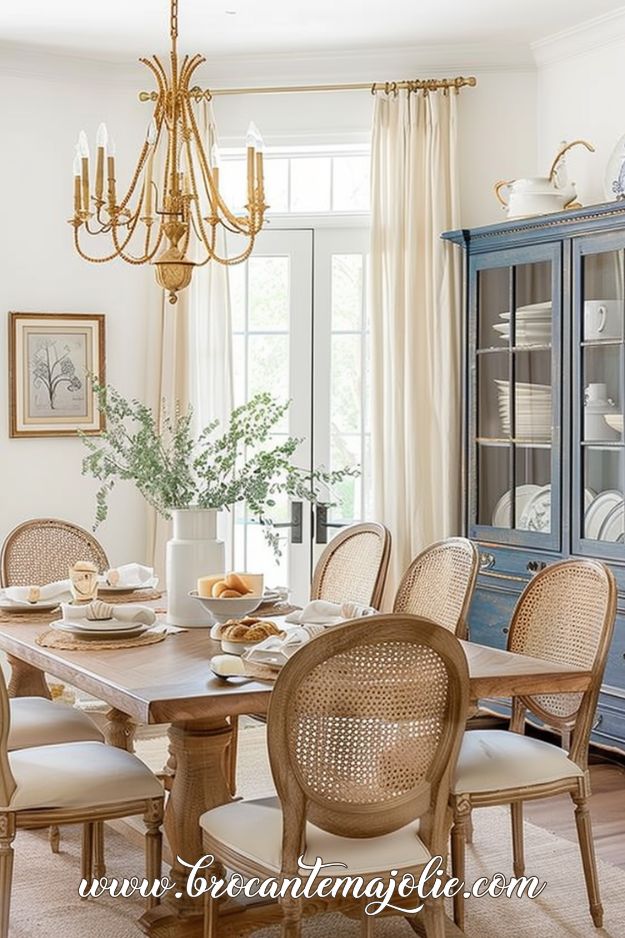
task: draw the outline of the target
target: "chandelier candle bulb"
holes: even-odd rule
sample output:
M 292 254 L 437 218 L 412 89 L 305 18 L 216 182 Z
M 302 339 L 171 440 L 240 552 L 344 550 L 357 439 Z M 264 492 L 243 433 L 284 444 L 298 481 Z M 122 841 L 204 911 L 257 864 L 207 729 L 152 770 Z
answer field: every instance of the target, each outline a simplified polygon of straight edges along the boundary
M 81 206 L 81 162 L 80 157 L 77 152 L 74 157 L 73 164 L 74 190 L 74 212 L 76 216 L 80 216 Z
M 106 155 L 107 135 L 106 127 L 104 123 L 100 123 L 97 131 L 96 140 L 97 151 L 96 156 L 96 173 L 95 196 L 97 202 L 101 204 L 102 200 L 104 179 L 104 163 Z
M 108 193 L 108 210 L 110 215 L 113 216 L 116 209 L 116 197 L 115 174 L 115 142 L 111 141 L 108 148 L 107 165 Z

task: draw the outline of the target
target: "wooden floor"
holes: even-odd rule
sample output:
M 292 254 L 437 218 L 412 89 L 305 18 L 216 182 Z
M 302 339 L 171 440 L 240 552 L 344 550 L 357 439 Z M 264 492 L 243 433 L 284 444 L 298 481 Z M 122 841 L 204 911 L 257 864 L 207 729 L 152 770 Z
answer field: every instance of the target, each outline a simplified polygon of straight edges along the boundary
M 625 767 L 604 763 L 591 765 L 592 796 L 590 805 L 594 838 L 597 855 L 613 866 L 618 866 L 625 869 Z M 568 796 L 525 803 L 525 819 L 561 837 L 575 842 L 577 841 L 572 802 Z

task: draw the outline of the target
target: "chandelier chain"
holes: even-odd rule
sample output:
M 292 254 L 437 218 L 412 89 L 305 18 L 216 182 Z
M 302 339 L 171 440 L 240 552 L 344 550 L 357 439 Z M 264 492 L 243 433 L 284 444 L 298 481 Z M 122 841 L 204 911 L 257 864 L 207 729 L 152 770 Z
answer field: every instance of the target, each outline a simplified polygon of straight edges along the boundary
M 171 0 L 170 11 L 170 36 L 172 40 L 178 39 L 178 0 Z

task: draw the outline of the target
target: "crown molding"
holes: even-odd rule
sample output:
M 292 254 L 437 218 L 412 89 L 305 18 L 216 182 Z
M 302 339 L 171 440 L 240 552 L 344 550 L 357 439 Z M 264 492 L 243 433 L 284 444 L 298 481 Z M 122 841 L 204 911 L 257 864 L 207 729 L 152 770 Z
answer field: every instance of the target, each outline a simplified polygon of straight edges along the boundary
M 530 45 L 537 66 L 542 67 L 589 52 L 606 45 L 625 40 L 625 6 L 614 11 L 585 21 L 560 32 L 540 39 Z
M 496 44 L 492 43 L 386 47 L 295 53 L 291 52 L 213 56 L 198 71 L 198 82 L 204 86 L 225 87 L 286 83 L 370 82 L 477 72 L 517 71 L 535 71 L 535 65 L 529 46 L 523 43 Z M 93 58 L 68 52 L 44 50 L 39 47 L 0 42 L 0 74 L 57 81 L 90 81 L 133 87 L 151 86 L 151 77 L 137 60 L 106 58 Z

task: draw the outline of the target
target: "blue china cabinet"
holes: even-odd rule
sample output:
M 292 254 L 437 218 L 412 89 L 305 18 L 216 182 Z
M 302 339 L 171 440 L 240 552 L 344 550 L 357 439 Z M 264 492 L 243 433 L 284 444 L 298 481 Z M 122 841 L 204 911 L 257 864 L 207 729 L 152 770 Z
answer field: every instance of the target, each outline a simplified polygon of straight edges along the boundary
M 599 558 L 610 565 L 619 585 L 618 615 L 593 733 L 595 743 L 625 753 L 625 367 L 625 202 L 614 203 L 447 233 L 443 237 L 465 249 L 464 481 L 465 530 L 480 546 L 480 574 L 468 624 L 473 641 L 503 648 L 514 604 L 529 578 L 546 564 L 571 556 Z

